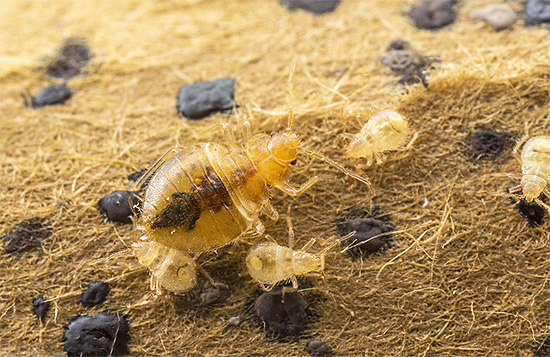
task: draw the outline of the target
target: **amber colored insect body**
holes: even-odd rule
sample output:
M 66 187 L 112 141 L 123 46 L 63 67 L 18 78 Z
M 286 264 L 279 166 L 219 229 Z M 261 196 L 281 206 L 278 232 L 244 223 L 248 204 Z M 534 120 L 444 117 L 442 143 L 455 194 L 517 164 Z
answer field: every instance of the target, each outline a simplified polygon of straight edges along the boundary
M 297 189 L 288 184 L 288 168 L 295 163 L 301 142 L 297 134 L 289 129 L 280 133 L 258 134 L 249 139 L 244 147 L 232 141 L 226 144 L 210 143 L 200 143 L 186 148 L 175 147 L 167 152 L 141 181 L 147 183 L 140 216 L 136 224 L 136 229 L 143 238 L 135 247 L 135 252 L 139 260 L 150 269 L 162 285 L 172 291 L 168 285 L 163 283 L 162 272 L 154 270 L 158 268 L 150 263 L 151 259 L 145 257 L 140 245 L 147 241 L 178 252 L 189 255 L 220 247 L 245 235 L 259 235 L 263 233 L 264 227 L 258 218 L 260 211 L 276 221 L 277 213 L 269 202 L 268 185 L 273 186 L 290 195 L 299 195 L 314 183 L 318 178 L 313 178 Z
M 539 197 L 550 181 L 550 136 L 539 136 L 530 139 L 525 144 L 522 151 L 521 156 L 522 171 L 523 175 L 521 181 L 521 185 L 526 201 L 530 202 Z
M 403 144 L 407 136 L 407 122 L 403 116 L 397 112 L 392 110 L 383 110 L 373 115 L 357 134 L 344 134 L 344 136 L 350 140 L 346 149 L 346 156 L 356 158 L 367 158 L 367 166 L 371 165 L 375 159 L 379 163 L 382 161 L 381 152 L 396 149 Z
M 320 271 L 324 269 L 324 255 L 315 255 L 302 250 L 294 250 L 290 248 L 282 246 L 272 242 L 266 242 L 258 245 L 251 250 L 247 256 L 246 263 L 249 274 L 259 283 L 267 285 L 273 285 L 280 281 L 289 279 L 292 281 L 294 288 L 297 288 L 296 276 L 303 275 L 310 272 L 316 271 Z

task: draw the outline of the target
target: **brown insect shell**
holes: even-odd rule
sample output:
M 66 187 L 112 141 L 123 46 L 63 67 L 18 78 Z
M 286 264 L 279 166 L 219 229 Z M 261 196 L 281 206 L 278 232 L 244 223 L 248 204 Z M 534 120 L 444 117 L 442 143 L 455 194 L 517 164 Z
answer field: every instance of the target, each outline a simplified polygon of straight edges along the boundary
M 315 255 L 304 251 L 291 249 L 271 242 L 259 244 L 250 251 L 246 259 L 246 264 L 250 275 L 257 281 L 264 284 L 274 284 L 280 281 L 292 278 L 292 277 L 305 274 L 314 271 L 321 270 L 322 264 L 322 258 Z
M 537 198 L 545 188 L 550 179 L 550 136 L 539 136 L 530 139 L 525 144 L 521 154 L 522 170 L 523 175 L 521 182 L 522 189 L 526 200 L 530 202 Z
M 270 185 L 277 187 L 284 183 L 287 177 L 288 165 L 296 159 L 301 141 L 298 135 L 291 130 L 288 129 L 281 133 L 273 133 L 272 135 L 264 134 L 258 134 L 248 140 L 245 146 L 246 153 L 260 174 L 266 181 Z
M 369 158 L 373 155 L 380 152 L 397 149 L 405 140 L 407 135 L 407 123 L 403 116 L 394 110 L 384 110 L 375 113 L 349 143 L 346 152 L 347 156 L 358 158 L 364 157 Z

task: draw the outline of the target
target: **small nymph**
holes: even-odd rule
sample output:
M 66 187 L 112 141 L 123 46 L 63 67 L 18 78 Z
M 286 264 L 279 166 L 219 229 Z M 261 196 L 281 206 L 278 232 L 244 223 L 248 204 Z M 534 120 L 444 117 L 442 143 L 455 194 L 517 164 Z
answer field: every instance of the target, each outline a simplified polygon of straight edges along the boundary
M 538 198 L 545 189 L 550 179 L 550 136 L 537 136 L 527 141 L 524 146 L 521 155 L 522 178 L 521 183 L 522 192 L 527 202 L 531 202 Z
M 266 235 L 270 242 L 262 243 L 252 248 L 248 254 L 246 260 L 247 269 L 252 278 L 261 284 L 265 290 L 270 290 L 280 281 L 290 280 L 294 289 L 298 288 L 297 276 L 304 275 L 311 272 L 324 270 L 326 252 L 336 245 L 340 241 L 336 241 L 325 248 L 321 252 L 316 254 L 307 251 L 317 240 L 313 237 L 302 249 L 297 250 L 277 244 L 272 237 Z M 292 245 L 294 235 L 289 218 L 286 219 L 289 225 L 289 237 L 290 245 Z M 352 232 L 341 239 L 347 239 L 356 233 Z
M 402 115 L 393 110 L 383 110 L 373 115 L 357 134 L 343 134 L 344 137 L 350 140 L 346 148 L 346 156 L 354 158 L 367 158 L 366 166 L 370 166 L 375 161 L 379 164 L 383 162 L 382 152 L 396 149 L 403 144 L 407 136 L 407 121 Z

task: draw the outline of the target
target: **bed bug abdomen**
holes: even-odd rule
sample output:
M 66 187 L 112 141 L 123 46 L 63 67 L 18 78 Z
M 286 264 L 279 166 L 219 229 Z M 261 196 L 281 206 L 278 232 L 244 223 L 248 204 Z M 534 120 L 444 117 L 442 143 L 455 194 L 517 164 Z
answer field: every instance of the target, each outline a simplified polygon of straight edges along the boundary
M 530 139 L 525 144 L 521 154 L 522 172 L 523 176 L 521 182 L 522 190 L 526 200 L 530 202 L 539 197 L 539 196 L 550 180 L 550 136 L 539 136 Z
M 140 263 L 147 267 L 153 276 L 152 283 L 154 290 L 159 291 L 158 284 L 175 293 L 182 293 L 188 290 L 194 286 L 196 282 L 196 264 L 193 258 L 181 251 L 169 248 L 163 245 L 153 241 L 149 241 L 145 236 L 136 243 L 132 244 L 133 249 Z

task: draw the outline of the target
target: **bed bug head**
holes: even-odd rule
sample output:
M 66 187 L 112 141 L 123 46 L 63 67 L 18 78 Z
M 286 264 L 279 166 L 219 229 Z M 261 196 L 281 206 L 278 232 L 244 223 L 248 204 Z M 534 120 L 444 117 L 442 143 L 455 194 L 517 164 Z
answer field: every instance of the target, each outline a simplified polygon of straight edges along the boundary
M 250 139 L 246 144 L 246 152 L 260 174 L 271 185 L 275 185 L 285 178 L 289 165 L 295 165 L 297 161 L 297 157 L 301 143 L 299 136 L 294 132 L 288 129 L 282 132 L 274 132 L 270 134 L 259 134 Z

